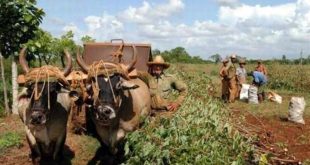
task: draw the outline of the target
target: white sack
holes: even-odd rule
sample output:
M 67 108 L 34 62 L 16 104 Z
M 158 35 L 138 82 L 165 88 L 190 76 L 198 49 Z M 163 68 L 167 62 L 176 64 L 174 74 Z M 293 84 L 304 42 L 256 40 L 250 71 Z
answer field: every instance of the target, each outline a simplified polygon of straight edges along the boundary
M 306 105 L 304 97 L 292 97 L 289 105 L 289 113 L 288 120 L 298 123 L 305 124 L 303 117 L 303 113 L 305 108 L 305 104 Z
M 250 86 L 249 84 L 242 84 L 242 87 L 240 91 L 240 95 L 239 99 L 242 100 L 247 100 L 248 98 L 248 93 Z
M 282 103 L 282 97 L 276 93 L 272 92 L 269 92 L 268 95 L 268 99 L 274 102 L 276 102 L 280 104 Z
M 249 88 L 248 93 L 248 102 L 253 104 L 257 104 L 259 103 L 258 100 L 258 94 L 257 96 L 258 88 L 255 86 L 251 85 Z

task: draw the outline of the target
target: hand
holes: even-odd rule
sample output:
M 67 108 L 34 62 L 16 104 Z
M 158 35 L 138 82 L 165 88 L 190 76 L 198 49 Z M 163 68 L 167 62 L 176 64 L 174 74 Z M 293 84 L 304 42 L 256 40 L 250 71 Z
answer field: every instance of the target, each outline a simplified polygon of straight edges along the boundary
M 180 105 L 179 104 L 174 102 L 175 103 L 170 103 L 167 107 L 168 111 L 173 111 L 177 110 L 177 109 Z

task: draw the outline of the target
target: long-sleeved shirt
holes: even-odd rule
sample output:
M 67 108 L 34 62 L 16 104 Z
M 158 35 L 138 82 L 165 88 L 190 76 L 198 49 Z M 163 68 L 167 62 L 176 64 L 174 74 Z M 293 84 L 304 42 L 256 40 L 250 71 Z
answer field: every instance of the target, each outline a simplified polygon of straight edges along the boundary
M 229 79 L 235 79 L 236 75 L 236 68 L 234 63 L 230 61 L 227 65 L 226 67 L 227 73 L 228 80 Z
M 253 75 L 253 83 L 255 83 L 255 84 L 260 86 L 265 84 L 267 83 L 267 79 L 265 75 L 261 72 L 257 71 L 254 71 L 252 77 Z
M 173 90 L 177 90 L 179 93 L 179 95 L 175 101 L 172 101 L 180 104 L 181 104 L 187 94 L 187 85 L 182 81 L 175 78 L 176 77 L 172 75 L 162 74 L 161 76 L 157 77 L 153 77 L 149 82 L 150 91 L 153 103 L 152 105 L 160 107 L 165 106 L 167 106 L 165 104 L 169 103 Z

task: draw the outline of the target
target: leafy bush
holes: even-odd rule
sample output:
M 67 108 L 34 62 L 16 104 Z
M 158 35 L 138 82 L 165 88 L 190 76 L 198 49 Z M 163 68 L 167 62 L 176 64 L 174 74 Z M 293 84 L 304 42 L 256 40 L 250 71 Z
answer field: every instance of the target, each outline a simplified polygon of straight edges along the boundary
M 20 146 L 22 143 L 22 139 L 20 134 L 15 132 L 7 132 L 7 133 L 0 135 L 0 152 L 3 152 L 4 150 L 4 149 L 15 146 Z
M 211 63 L 211 61 L 208 61 L 203 59 L 199 56 L 193 56 L 189 55 L 185 48 L 181 47 L 177 47 L 175 48 L 170 50 L 166 50 L 162 52 L 159 52 L 161 51 L 155 49 L 152 53 L 154 56 L 160 54 L 162 55 L 165 60 L 166 61 L 172 63 L 191 63 L 200 64 L 207 63 Z
M 274 63 L 276 64 L 268 65 L 267 66 L 269 72 L 268 75 L 268 85 L 270 89 L 283 89 L 293 91 L 302 91 L 309 90 L 310 88 L 310 72 L 308 72 L 309 68 L 309 66 L 303 65 L 282 65 Z
M 229 122 L 228 112 L 224 110 L 220 102 L 212 98 L 208 92 L 212 87 L 211 80 L 205 74 L 201 73 L 191 74 L 179 73 L 179 76 L 183 78 L 187 83 L 189 87 L 189 94 L 180 109 L 175 113 L 173 117 L 158 117 L 149 119 L 141 129 L 130 134 L 126 137 L 127 141 L 125 145 L 125 164 L 213 164 L 244 163 L 244 157 L 250 150 L 249 144 L 241 135 L 233 130 Z

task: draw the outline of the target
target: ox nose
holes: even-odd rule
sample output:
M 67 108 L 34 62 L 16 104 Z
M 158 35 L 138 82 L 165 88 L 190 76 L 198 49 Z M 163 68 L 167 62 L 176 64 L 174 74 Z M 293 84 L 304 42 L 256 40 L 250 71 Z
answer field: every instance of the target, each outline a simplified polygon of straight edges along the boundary
M 104 118 L 112 119 L 116 117 L 116 116 L 115 112 L 113 108 L 109 106 L 104 106 L 99 108 L 100 110 L 100 115 L 103 116 L 104 116 Z
M 38 112 L 34 112 L 33 114 L 32 112 L 31 118 L 31 122 L 30 120 L 31 124 L 43 124 L 45 121 L 45 117 L 43 113 Z

